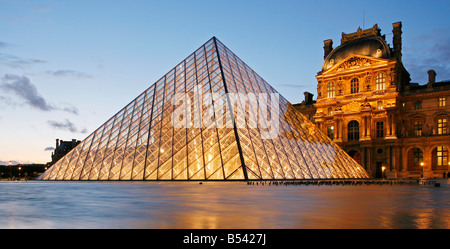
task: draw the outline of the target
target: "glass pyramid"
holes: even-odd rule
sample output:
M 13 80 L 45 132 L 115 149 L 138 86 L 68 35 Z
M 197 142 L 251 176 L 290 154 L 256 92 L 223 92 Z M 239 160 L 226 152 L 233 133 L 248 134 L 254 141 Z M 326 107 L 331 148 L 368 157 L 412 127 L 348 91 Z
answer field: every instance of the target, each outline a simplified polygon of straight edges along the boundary
M 314 124 L 293 108 L 291 104 L 249 67 L 218 40 L 213 37 L 91 134 L 72 150 L 41 175 L 37 180 L 248 180 L 368 178 L 367 172 L 332 141 L 317 129 Z M 256 105 L 261 109 L 250 109 Z M 259 110 L 259 116 L 252 110 Z

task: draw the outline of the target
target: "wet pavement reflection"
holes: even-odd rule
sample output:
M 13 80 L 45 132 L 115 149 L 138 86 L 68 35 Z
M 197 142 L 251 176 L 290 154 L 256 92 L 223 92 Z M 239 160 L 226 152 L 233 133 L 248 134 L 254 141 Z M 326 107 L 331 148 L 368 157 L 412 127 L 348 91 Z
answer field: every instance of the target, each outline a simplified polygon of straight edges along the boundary
M 426 229 L 431 228 L 450 229 L 450 182 L 442 179 L 440 187 L 429 185 L 360 185 L 356 186 L 324 185 L 249 185 L 243 182 L 166 182 L 0 182 L 0 228 L 189 228 L 248 228 L 252 229 L 265 228 L 303 228 L 307 229 L 324 228 L 354 228 L 358 229 L 375 228 L 387 229 L 394 228 Z

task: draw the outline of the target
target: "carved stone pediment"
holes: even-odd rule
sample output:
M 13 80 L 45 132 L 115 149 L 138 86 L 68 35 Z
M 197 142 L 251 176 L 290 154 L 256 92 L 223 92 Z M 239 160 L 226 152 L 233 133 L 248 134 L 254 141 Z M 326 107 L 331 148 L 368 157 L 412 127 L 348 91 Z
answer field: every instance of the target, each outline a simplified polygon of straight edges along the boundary
M 355 55 L 355 54 L 348 57 L 332 67 L 323 73 L 323 74 L 327 74 L 339 72 L 347 70 L 354 69 L 370 67 L 376 65 L 378 65 L 387 64 L 389 60 L 387 59 L 368 57 L 370 56 Z
M 361 107 L 361 103 L 355 102 L 351 102 L 345 105 L 343 105 L 342 110 L 344 113 L 347 112 L 356 111 L 360 111 Z
M 365 58 L 352 57 L 352 58 L 342 62 L 336 69 L 337 72 L 344 70 L 355 68 L 366 67 L 373 65 L 369 59 Z

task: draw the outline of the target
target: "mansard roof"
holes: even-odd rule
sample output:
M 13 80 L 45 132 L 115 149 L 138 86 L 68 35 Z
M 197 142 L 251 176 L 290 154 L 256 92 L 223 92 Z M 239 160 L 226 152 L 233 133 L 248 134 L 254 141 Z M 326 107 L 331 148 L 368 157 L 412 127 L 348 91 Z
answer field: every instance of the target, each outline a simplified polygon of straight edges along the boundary
M 342 33 L 341 45 L 335 48 L 326 56 L 322 69 L 323 71 L 327 70 L 345 59 L 349 56 L 353 54 L 387 59 L 391 57 L 391 50 L 389 46 L 385 40 L 385 36 L 380 34 L 380 30 L 376 24 L 372 28 L 364 30 L 359 28 L 358 31 L 350 34 Z

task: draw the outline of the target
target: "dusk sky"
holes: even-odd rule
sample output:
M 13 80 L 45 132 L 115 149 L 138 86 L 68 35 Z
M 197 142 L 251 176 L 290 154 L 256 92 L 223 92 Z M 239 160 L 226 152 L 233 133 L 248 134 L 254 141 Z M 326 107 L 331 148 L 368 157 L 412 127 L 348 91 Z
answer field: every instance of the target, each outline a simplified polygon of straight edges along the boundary
M 422 84 L 427 83 L 427 70 L 435 69 L 437 81 L 450 80 L 450 1 L 320 1 L 254 0 L 200 1 L 196 0 L 186 1 L 115 1 L 111 0 L 79 1 L 26 1 L 0 0 L 0 164 L 17 163 L 45 163 L 50 161 L 56 138 L 67 140 L 75 139 L 82 140 L 151 85 L 213 36 L 217 38 L 292 103 L 301 102 L 304 98 L 303 92 L 308 91 L 317 96 L 315 75 L 321 70 L 323 59 L 323 41 L 332 38 L 334 47 L 339 46 L 342 32 L 353 33 L 359 27 L 367 29 L 377 23 L 388 43 L 392 45 L 392 23 L 402 21 L 403 55 L 403 64 L 410 73 L 412 81 Z

